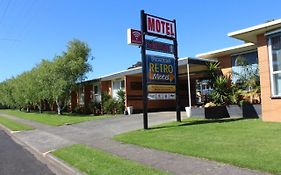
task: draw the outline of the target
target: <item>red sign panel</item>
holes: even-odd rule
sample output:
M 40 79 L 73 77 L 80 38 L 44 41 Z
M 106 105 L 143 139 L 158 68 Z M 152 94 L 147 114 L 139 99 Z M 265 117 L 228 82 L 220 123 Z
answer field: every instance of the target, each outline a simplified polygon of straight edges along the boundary
M 146 49 L 154 51 L 156 51 L 172 54 L 175 52 L 173 50 L 174 48 L 172 44 L 170 44 L 162 42 L 155 41 L 151 40 L 146 40 Z
M 132 29 L 128 29 L 127 34 L 128 44 L 133 45 L 142 45 L 142 32 L 138 30 Z
M 149 15 L 146 15 L 146 31 L 149 33 L 161 36 L 164 36 L 172 39 L 175 38 L 175 23 L 172 21 L 165 19 Z

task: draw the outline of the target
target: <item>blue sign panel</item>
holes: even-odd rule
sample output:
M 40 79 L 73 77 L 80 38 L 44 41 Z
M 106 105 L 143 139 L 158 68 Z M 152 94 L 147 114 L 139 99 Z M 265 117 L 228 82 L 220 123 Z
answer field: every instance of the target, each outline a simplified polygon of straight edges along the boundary
M 147 83 L 160 84 L 175 84 L 175 76 L 176 78 L 175 71 L 176 71 L 175 64 L 175 59 L 170 57 L 157 56 L 153 55 L 146 55 L 147 61 Z

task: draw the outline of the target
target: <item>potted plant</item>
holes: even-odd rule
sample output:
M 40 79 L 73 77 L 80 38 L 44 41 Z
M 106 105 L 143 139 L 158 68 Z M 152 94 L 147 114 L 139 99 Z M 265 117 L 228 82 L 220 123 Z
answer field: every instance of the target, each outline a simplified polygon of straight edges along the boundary
M 242 114 L 243 118 L 259 118 L 259 116 L 254 106 L 253 105 L 253 104 L 246 100 L 241 100 L 240 102 L 240 106 L 242 109 Z
M 219 74 L 219 63 L 217 62 L 215 63 L 210 63 L 208 64 L 210 80 L 210 85 L 212 88 L 212 90 L 208 97 L 209 101 L 210 102 L 205 105 L 205 118 L 209 119 L 228 118 L 230 117 L 226 107 L 230 104 L 238 102 L 237 101 L 237 96 L 235 92 L 236 90 L 235 86 L 232 84 L 229 77 L 225 76 Z

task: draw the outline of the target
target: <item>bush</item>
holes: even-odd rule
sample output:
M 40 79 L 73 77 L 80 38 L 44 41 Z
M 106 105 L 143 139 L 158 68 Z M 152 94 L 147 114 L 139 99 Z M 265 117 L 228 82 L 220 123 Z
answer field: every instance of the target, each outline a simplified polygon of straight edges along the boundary
M 117 93 L 118 97 L 117 104 L 117 113 L 122 114 L 123 114 L 123 113 L 125 109 L 125 93 L 124 91 L 120 89 Z
M 116 108 L 118 103 L 115 99 L 112 98 L 108 99 L 109 100 L 103 102 L 103 109 L 104 113 L 109 114 L 116 114 L 117 112 L 117 108 Z
M 87 107 L 87 111 L 88 111 L 93 114 L 96 115 L 100 115 L 101 113 L 101 103 L 99 102 L 93 101 L 95 102 L 90 102 Z
M 83 111 L 82 107 L 78 105 L 79 106 L 76 106 L 73 110 L 74 113 L 82 113 Z
M 118 97 L 117 99 L 113 99 L 109 94 L 105 93 L 102 94 L 102 112 L 108 114 L 123 114 L 123 113 L 125 109 L 125 92 L 123 90 L 119 90 L 117 93 Z

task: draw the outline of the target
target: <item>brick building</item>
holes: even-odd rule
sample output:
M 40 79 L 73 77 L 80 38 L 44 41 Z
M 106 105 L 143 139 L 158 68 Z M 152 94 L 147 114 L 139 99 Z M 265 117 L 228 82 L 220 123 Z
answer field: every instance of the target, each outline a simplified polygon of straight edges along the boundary
M 99 78 L 87 81 L 79 85 L 78 90 L 72 93 L 71 108 L 73 109 L 78 106 L 82 108 L 87 106 L 91 101 L 95 101 L 100 102 L 102 93 L 106 93 L 110 95 L 114 98 L 117 98 L 117 94 L 118 90 L 123 89 L 125 92 L 125 107 L 132 106 L 135 112 L 141 112 L 143 107 L 142 94 L 142 67 L 135 67 L 115 73 L 99 77 Z M 180 98 L 181 108 L 184 109 L 184 107 L 188 106 L 188 100 L 187 77 L 187 62 L 189 62 L 190 77 L 191 91 L 191 101 L 192 105 L 196 105 L 196 86 L 197 82 L 201 80 L 208 79 L 206 62 L 210 62 L 211 61 L 206 59 L 190 58 L 183 58 L 179 60 L 179 76 L 180 94 Z M 149 99 L 148 104 L 148 111 L 171 110 L 176 110 L 176 100 L 154 100 L 150 101 Z
M 191 105 L 196 105 L 198 101 L 196 98 L 196 93 L 198 89 L 201 91 L 208 90 L 207 85 L 203 83 L 208 79 L 207 72 L 206 62 L 215 60 L 220 62 L 220 67 L 223 74 L 231 77 L 234 82 L 236 78 L 233 72 L 239 72 L 239 67 L 236 62 L 239 56 L 243 56 L 253 68 L 259 68 L 260 76 L 261 89 L 262 119 L 265 121 L 276 121 L 281 122 L 281 19 L 279 19 L 244 29 L 229 33 L 228 36 L 238 39 L 245 43 L 240 45 L 199 54 L 194 58 L 185 58 L 179 59 L 180 104 L 181 108 L 188 106 L 187 73 L 187 66 L 190 65 Z M 90 101 L 96 100 L 100 101 L 102 92 L 108 93 L 114 98 L 119 89 L 124 89 L 126 99 L 125 103 L 127 107 L 132 105 L 135 111 L 142 111 L 142 88 L 141 79 L 142 81 L 141 67 L 136 67 L 130 69 L 104 76 L 85 82 L 77 92 L 73 92 L 72 101 L 72 108 L 78 105 L 85 105 Z M 148 110 L 164 110 L 175 109 L 175 100 L 168 100 L 160 101 L 148 101 Z
M 241 45 L 209 52 L 197 55 L 197 57 L 209 59 L 216 59 L 221 62 L 222 71 L 226 74 L 230 74 L 231 76 L 236 67 L 235 63 L 236 56 L 242 55 L 248 59 L 253 66 L 257 65 L 259 69 L 260 75 L 261 93 L 262 115 L 262 119 L 265 121 L 276 121 L 281 122 L 281 19 L 268 22 L 258 25 L 229 33 L 228 36 L 244 41 L 246 43 Z

